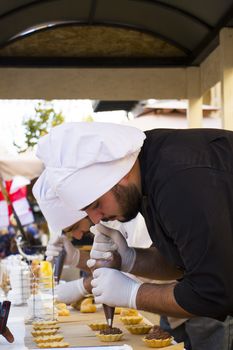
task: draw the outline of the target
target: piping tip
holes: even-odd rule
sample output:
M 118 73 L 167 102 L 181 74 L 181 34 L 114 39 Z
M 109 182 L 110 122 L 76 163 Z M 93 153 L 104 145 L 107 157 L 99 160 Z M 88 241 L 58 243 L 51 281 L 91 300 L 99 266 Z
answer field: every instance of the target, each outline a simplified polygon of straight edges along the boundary
M 108 318 L 107 321 L 108 326 L 111 327 L 112 327 L 113 320 L 110 318 Z

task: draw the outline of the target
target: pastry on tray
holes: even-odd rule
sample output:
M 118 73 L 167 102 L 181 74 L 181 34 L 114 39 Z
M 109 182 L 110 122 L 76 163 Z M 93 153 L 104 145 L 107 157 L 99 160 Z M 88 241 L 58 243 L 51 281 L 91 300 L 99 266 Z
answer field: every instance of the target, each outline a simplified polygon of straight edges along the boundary
M 48 325 L 56 325 L 57 323 L 57 321 L 55 320 L 46 320 L 48 321 L 43 320 L 41 321 L 36 321 L 32 323 L 33 326 Z
M 34 339 L 35 342 L 38 343 L 52 342 L 56 341 L 54 342 L 59 342 L 63 340 L 64 338 L 65 337 L 61 334 L 54 334 L 56 335 L 51 335 L 36 337 Z
M 46 342 L 48 343 L 43 343 L 37 344 L 39 348 L 62 348 L 69 347 L 69 343 L 67 342 Z
M 141 316 L 122 316 L 121 318 L 120 316 L 120 320 L 124 323 L 122 324 L 128 325 L 132 325 L 140 323 L 143 319 L 143 317 Z
M 69 316 L 70 315 L 70 311 L 67 309 L 59 309 L 58 312 L 58 316 Z
M 128 308 L 122 308 L 120 314 L 122 316 L 138 316 L 138 311 L 136 309 Z
M 52 335 L 57 333 L 58 329 L 44 329 L 40 330 L 34 330 L 30 333 L 35 337 L 40 336 Z
M 115 342 L 121 340 L 123 336 L 123 332 L 118 328 L 114 327 L 109 327 L 103 330 L 102 330 L 98 333 L 95 335 L 101 340 L 99 341 L 106 342 Z
M 81 302 L 80 307 L 80 312 L 87 313 L 92 313 L 96 312 L 97 308 L 96 309 L 96 305 L 93 304 L 94 299 L 92 298 L 94 297 L 87 297 L 89 298 L 86 298 Z
M 59 325 L 55 324 L 52 325 L 46 324 L 41 325 L 43 324 L 39 325 L 33 325 L 34 330 L 38 330 L 51 329 L 58 329 L 60 328 Z
M 96 309 L 96 305 L 92 304 L 83 305 L 81 304 L 80 308 L 80 312 L 85 313 L 92 313 L 96 312 L 97 308 Z
M 130 333 L 135 334 L 146 334 L 151 330 L 152 326 L 153 325 L 143 323 L 139 323 L 141 324 L 131 325 L 126 326 L 126 328 Z
M 147 335 L 142 339 L 147 346 L 150 347 L 156 348 L 160 348 L 171 345 L 173 338 L 169 333 L 163 330 L 158 326 L 153 326 L 148 335 Z
M 88 297 L 82 300 L 81 305 L 81 306 L 86 305 L 93 304 L 94 300 L 94 297 L 90 296 L 92 297 Z
M 55 305 L 58 310 L 67 309 L 67 305 L 64 303 L 59 303 L 61 302 L 55 304 Z
M 98 331 L 103 330 L 109 327 L 108 324 L 104 323 L 91 323 L 93 324 L 88 324 L 89 327 L 94 331 Z

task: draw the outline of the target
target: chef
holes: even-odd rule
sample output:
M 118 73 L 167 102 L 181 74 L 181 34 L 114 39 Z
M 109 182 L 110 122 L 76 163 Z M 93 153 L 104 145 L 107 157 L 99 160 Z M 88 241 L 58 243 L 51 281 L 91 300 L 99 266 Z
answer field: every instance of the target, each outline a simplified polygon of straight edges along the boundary
M 232 231 L 233 223 L 232 211 L 233 197 L 232 179 L 233 159 L 233 132 L 221 130 L 152 130 L 144 133 L 132 127 L 103 123 L 67 123 L 52 129 L 39 143 L 38 154 L 50 174 L 50 186 L 70 209 L 86 211 L 92 222 L 97 223 L 101 220 L 111 220 L 128 221 L 141 211 L 145 219 L 150 236 L 155 246 L 148 249 L 135 249 L 128 247 L 127 243 L 111 232 L 102 232 L 106 237 L 110 236 L 122 258 L 121 270 L 153 279 L 176 279 L 175 283 L 160 285 L 145 283 L 137 283 L 117 270 L 102 268 L 95 270 L 92 284 L 96 302 L 133 307 L 171 316 L 185 317 L 204 316 L 222 320 L 233 313 L 233 276 L 231 272 L 233 264 L 233 235 Z M 101 257 L 103 245 L 99 244 L 93 247 L 92 257 Z M 117 292 L 106 287 L 114 284 L 118 284 Z
M 37 181 L 33 188 L 33 193 L 42 212 L 49 225 L 50 233 L 50 239 L 46 251 L 47 260 L 52 261 L 65 247 L 66 254 L 64 262 L 64 265 L 71 267 L 77 267 L 85 271 L 90 275 L 90 270 L 87 266 L 86 263 L 89 258 L 89 252 L 81 250 L 74 246 L 66 235 L 66 234 L 70 233 L 78 239 L 81 239 L 83 235 L 89 231 L 91 223 L 85 212 L 69 209 L 56 195 L 54 191 L 50 188 L 46 168 Z M 62 302 L 71 303 L 76 301 L 91 293 L 92 288 L 90 283 L 92 276 L 87 276 L 87 277 L 68 282 L 65 287 L 60 284 L 55 287 L 55 292 L 58 297 L 62 295 Z

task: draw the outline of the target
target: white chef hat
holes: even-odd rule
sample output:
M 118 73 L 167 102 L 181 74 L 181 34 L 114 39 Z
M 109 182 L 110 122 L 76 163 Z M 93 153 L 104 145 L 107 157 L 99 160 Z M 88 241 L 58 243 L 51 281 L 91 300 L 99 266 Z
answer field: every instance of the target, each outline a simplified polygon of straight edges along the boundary
M 77 222 L 86 217 L 86 213 L 81 211 L 71 209 L 66 206 L 56 195 L 53 191 L 48 182 L 46 168 L 36 182 L 33 187 L 33 193 L 42 212 L 51 230 L 52 236 L 59 236 L 62 232 L 62 230 Z
M 74 122 L 72 123 L 65 123 L 52 129 L 49 134 L 41 138 L 38 144 L 37 156 L 43 161 L 48 173 L 48 180 L 53 191 L 71 208 L 79 210 L 87 206 L 108 191 L 122 179 L 133 167 L 145 138 L 145 134 L 140 130 L 133 127 L 110 123 L 90 122 Z

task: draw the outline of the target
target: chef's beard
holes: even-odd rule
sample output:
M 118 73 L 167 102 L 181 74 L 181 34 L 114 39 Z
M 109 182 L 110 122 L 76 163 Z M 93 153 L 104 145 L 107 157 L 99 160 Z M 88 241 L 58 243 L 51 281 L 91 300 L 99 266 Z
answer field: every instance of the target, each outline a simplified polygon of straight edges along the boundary
M 135 184 L 130 184 L 127 186 L 125 186 L 118 184 L 112 188 L 112 191 L 114 195 L 119 206 L 120 210 L 122 214 L 123 220 L 119 220 L 122 222 L 127 222 L 135 218 L 139 212 L 141 206 L 142 196 Z

